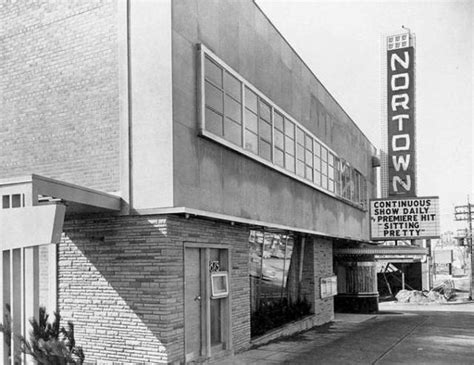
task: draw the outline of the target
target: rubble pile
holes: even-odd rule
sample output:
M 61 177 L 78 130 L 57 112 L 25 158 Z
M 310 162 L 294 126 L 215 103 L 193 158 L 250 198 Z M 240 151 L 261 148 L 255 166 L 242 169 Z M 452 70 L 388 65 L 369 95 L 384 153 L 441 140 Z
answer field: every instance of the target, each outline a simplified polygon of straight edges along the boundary
M 450 300 L 454 298 L 455 292 L 454 284 L 452 280 L 446 280 L 441 284 L 435 287 L 428 292 L 427 291 L 409 290 L 401 290 L 397 293 L 396 298 L 398 302 L 403 303 L 427 304 L 432 303 L 446 303 Z

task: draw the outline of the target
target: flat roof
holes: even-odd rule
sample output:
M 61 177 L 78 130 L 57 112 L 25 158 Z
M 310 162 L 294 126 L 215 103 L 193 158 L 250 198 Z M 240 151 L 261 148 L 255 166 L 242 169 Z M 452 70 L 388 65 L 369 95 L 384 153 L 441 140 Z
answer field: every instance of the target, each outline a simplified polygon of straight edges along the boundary
M 32 205 L 34 206 L 52 202 L 62 201 L 68 206 L 68 213 L 77 213 L 106 212 L 108 211 L 119 212 L 121 208 L 121 197 L 97 190 L 42 176 L 34 174 L 29 175 L 4 179 L 0 179 L 0 195 L 22 193 L 28 195 L 26 205 Z
M 185 207 L 171 207 L 167 208 L 143 209 L 133 211 L 137 214 L 143 215 L 162 214 L 181 214 L 190 217 L 192 216 L 225 221 L 247 225 L 256 229 L 262 228 L 269 232 L 280 233 L 295 232 L 308 234 L 325 238 L 349 241 L 353 242 L 370 244 L 370 242 L 362 239 L 339 235 L 331 235 L 323 232 L 294 226 L 290 226 L 269 222 L 245 218 L 191 208 Z

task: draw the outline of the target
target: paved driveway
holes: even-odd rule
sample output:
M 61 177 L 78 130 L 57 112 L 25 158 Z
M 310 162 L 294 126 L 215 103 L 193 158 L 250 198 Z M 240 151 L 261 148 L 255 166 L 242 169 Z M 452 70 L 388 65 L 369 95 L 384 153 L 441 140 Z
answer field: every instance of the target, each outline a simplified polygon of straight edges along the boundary
M 230 363 L 237 364 L 444 364 L 474 364 L 474 304 L 463 304 L 461 305 L 430 305 L 424 306 L 404 305 L 381 305 L 381 313 L 375 316 L 353 315 L 337 315 L 335 322 L 306 332 L 281 341 L 275 342 L 240 354 Z

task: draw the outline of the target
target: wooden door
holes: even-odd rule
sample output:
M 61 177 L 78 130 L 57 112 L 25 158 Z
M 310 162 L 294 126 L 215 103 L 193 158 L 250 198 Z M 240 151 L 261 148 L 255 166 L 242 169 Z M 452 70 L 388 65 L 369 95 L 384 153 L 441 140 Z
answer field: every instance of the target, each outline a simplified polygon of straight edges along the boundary
M 201 259 L 201 250 L 198 248 L 185 247 L 185 340 L 186 362 L 201 356 L 202 341 L 201 320 L 202 293 L 201 292 L 201 269 L 200 265 Z

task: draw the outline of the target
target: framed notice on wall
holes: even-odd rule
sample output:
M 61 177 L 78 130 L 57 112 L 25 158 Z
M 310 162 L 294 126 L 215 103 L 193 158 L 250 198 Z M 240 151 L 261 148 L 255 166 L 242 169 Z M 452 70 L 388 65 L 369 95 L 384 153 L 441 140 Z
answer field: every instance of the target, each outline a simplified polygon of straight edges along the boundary
M 370 201 L 370 231 L 372 240 L 391 240 L 418 239 L 439 238 L 440 233 L 439 214 L 439 201 L 438 197 L 418 197 L 416 198 L 394 199 L 375 199 Z
M 334 275 L 334 276 L 322 278 L 320 280 L 320 284 L 321 298 L 326 298 L 331 297 L 337 295 L 337 276 Z
M 229 293 L 228 284 L 228 273 L 227 271 L 223 272 L 215 272 L 211 273 L 211 298 L 214 299 L 219 298 L 223 298 L 227 297 Z

